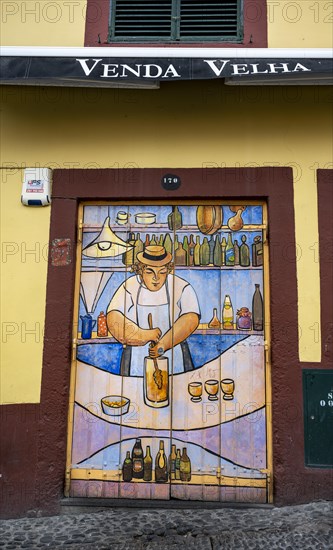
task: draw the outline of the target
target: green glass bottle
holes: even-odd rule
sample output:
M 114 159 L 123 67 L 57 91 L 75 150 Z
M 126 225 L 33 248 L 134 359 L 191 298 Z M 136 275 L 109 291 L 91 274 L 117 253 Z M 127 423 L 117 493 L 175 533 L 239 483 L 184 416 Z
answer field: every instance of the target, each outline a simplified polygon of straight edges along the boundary
M 194 265 L 196 266 L 200 266 L 200 251 L 201 247 L 200 242 L 200 236 L 197 236 L 196 238 L 196 242 L 194 250 Z
M 233 245 L 231 233 L 228 234 L 227 244 L 225 252 L 225 265 L 228 266 L 234 266 L 235 262 L 234 251 L 234 247 Z
M 191 479 L 191 462 L 187 454 L 187 452 L 186 448 L 183 448 L 182 457 L 181 455 L 180 464 L 180 480 L 184 482 L 189 482 Z
M 175 466 L 175 479 L 180 480 L 180 462 L 181 458 L 180 449 L 177 449 L 176 455 Z
M 159 446 L 159 450 L 156 456 L 155 463 L 155 482 L 160 483 L 164 483 L 168 481 L 168 471 L 167 458 L 164 449 L 164 441 L 160 440 Z
M 209 264 L 214 264 L 214 255 L 215 245 L 214 236 L 212 235 L 209 241 L 209 242 L 210 253 Z
M 153 246 L 153 245 L 157 245 L 157 241 L 155 235 L 156 234 L 153 234 L 151 239 L 150 241 L 150 245 Z
M 225 254 L 227 243 L 225 237 L 222 238 L 221 246 L 222 264 L 223 266 L 226 265 L 226 259 Z
M 190 239 L 188 247 L 188 264 L 189 266 L 193 266 L 194 264 L 194 253 L 195 247 L 194 238 L 192 234 L 190 235 Z
M 143 462 L 144 472 L 143 477 L 144 481 L 151 481 L 152 479 L 152 459 L 150 450 L 150 446 L 146 446 L 146 455 Z
M 179 242 L 178 237 L 179 236 L 175 235 L 174 242 L 174 253 L 175 253 L 179 245 Z
M 164 241 L 164 237 L 163 234 L 161 234 L 158 241 L 158 245 L 163 246 Z
M 210 253 L 208 241 L 207 237 L 204 237 L 203 242 L 200 248 L 200 265 L 208 265 L 209 263 L 209 257 Z
M 246 267 L 250 266 L 250 253 L 248 245 L 246 243 L 247 237 L 244 235 L 241 236 L 242 243 L 240 247 L 240 264 L 242 267 Z
M 184 236 L 183 243 L 183 249 L 185 250 L 186 254 L 186 261 L 185 265 L 189 265 L 189 258 L 188 260 L 189 252 L 188 237 L 186 236 Z
M 132 479 L 133 475 L 132 464 L 132 460 L 130 456 L 130 451 L 126 451 L 126 457 L 123 463 L 122 470 L 122 477 L 124 482 L 130 482 Z
M 222 267 L 222 251 L 221 244 L 219 238 L 219 237 L 217 234 L 215 241 L 215 243 L 213 255 L 213 260 L 214 266 L 220 267 L 221 265 Z
M 235 260 L 234 261 L 234 265 L 236 266 L 240 264 L 240 248 L 238 244 L 238 242 L 235 238 L 234 245 L 234 256 Z
M 123 263 L 127 266 L 131 266 L 134 262 L 134 257 L 135 245 L 136 241 L 134 233 L 130 233 L 129 238 L 127 242 L 131 247 L 123 254 L 122 259 Z
M 140 233 L 137 233 L 137 236 L 135 241 L 134 250 L 134 260 L 135 262 L 137 258 L 137 254 L 143 251 L 144 247 L 144 244 L 140 237 Z
M 172 241 L 169 233 L 166 233 L 163 244 L 164 247 L 167 252 L 172 254 Z
M 168 226 L 171 231 L 177 230 L 181 228 L 182 226 L 182 215 L 180 211 L 179 210 L 178 206 L 174 206 L 172 207 L 172 211 L 168 216 Z

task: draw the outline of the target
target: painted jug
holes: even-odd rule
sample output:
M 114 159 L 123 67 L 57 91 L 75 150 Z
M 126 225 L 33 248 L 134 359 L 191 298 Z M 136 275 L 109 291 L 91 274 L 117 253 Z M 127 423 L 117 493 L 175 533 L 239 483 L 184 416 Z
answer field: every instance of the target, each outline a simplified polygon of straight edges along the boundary
M 81 337 L 84 339 L 90 339 L 92 335 L 92 331 L 96 323 L 96 321 L 92 319 L 91 315 L 87 314 L 89 315 L 81 316 L 80 315 L 82 322 L 82 326 Z

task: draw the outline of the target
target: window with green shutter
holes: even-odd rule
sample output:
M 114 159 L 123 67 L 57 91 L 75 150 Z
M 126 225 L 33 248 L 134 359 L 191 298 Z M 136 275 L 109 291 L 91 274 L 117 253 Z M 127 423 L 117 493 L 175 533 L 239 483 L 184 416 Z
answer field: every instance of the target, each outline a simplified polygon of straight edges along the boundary
M 191 0 L 111 0 L 109 42 L 116 42 L 170 42 L 227 41 L 239 42 L 242 38 L 242 0 L 210 0 L 206 2 Z

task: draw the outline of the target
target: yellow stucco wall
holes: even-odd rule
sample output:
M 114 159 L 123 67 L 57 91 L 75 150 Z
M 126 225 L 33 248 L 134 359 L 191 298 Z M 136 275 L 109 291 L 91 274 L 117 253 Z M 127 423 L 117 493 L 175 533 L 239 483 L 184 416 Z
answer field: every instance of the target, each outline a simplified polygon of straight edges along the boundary
M 20 201 L 22 185 L 22 170 L 4 168 L 0 170 L 1 232 L 1 310 L 1 342 L 0 403 L 38 402 L 40 391 L 43 338 L 46 286 L 48 241 L 50 208 L 28 208 L 23 206 Z
M 9 46 L 29 46 L 33 45 L 50 46 L 83 46 L 87 0 L 0 0 L 0 28 L 1 44 Z M 299 48 L 320 47 L 333 47 L 332 18 L 332 3 L 325 0 L 267 0 L 268 14 L 268 47 L 295 47 Z M 250 5 L 248 12 L 245 16 L 251 21 L 261 16 L 260 10 L 256 8 L 255 0 Z M 110 0 L 100 0 L 106 2 Z
M 330 123 L 330 91 L 328 87 L 266 88 L 226 87 L 220 81 L 165 83 L 160 90 L 141 91 L 121 90 L 3 87 L 3 131 L 6 136 L 2 149 L 2 165 L 14 168 L 3 180 L 1 197 L 4 214 L 1 221 L 1 229 L 6 228 L 3 239 L 19 244 L 25 241 L 30 248 L 34 242 L 46 243 L 48 236 L 50 208 L 28 208 L 20 206 L 21 176 L 18 168 L 38 164 L 52 168 L 141 167 L 263 166 L 268 165 L 292 166 L 294 171 L 296 234 L 298 258 L 297 264 L 300 336 L 300 360 L 305 361 L 320 361 L 320 289 L 319 280 L 316 169 L 327 167 L 332 160 L 332 135 Z M 7 263 L 2 263 L 5 283 L 4 289 L 3 319 L 21 323 L 38 323 L 43 327 L 46 272 L 46 262 L 35 263 L 30 256 L 23 264 L 19 252 L 8 257 Z M 4 349 L 4 368 L 2 378 L 2 402 L 39 402 L 42 344 L 29 338 L 23 343 L 19 332 L 9 336 Z
M 326 0 L 298 0 L 294 1 L 290 0 L 267 0 L 268 20 L 268 47 L 275 48 L 328 48 L 333 47 L 333 34 L 332 30 L 333 14 L 333 3 Z
M 1 45 L 12 46 L 84 46 L 84 38 L 87 0 L 0 0 L 0 27 Z

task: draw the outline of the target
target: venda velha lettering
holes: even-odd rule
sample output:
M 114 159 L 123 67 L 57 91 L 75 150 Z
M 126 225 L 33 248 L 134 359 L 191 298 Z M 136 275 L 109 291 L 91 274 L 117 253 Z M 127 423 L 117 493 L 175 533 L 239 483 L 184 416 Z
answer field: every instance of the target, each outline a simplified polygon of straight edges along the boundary
M 235 63 L 234 60 L 212 59 L 178 60 L 177 70 L 174 65 L 168 62 L 163 64 L 155 63 L 105 63 L 102 58 L 84 59 L 75 59 L 80 65 L 86 77 L 93 76 L 103 78 L 114 78 L 121 79 L 125 78 L 154 79 L 167 79 L 182 78 L 181 70 L 182 64 L 187 73 L 192 62 L 191 70 L 192 78 L 201 78 L 233 76 L 289 73 L 306 72 L 311 72 L 311 69 L 296 61 L 280 62 L 272 62 L 260 60 L 252 63 L 242 62 Z
M 86 76 L 90 76 L 98 66 L 101 71 L 100 78 L 131 78 L 135 77 L 140 78 L 151 78 L 155 79 L 160 78 L 169 78 L 182 77 L 177 72 L 174 66 L 171 64 L 166 68 L 162 68 L 160 65 L 151 63 L 147 64 L 135 64 L 131 65 L 123 63 L 101 63 L 103 59 L 92 59 L 92 64 L 88 65 L 89 59 L 76 59 L 80 64 Z
M 209 66 L 216 76 L 224 76 L 223 71 L 229 64 L 232 69 L 230 76 L 265 74 L 276 74 L 280 72 L 285 73 L 300 72 L 298 71 L 307 72 L 312 70 L 297 62 L 286 62 L 276 63 L 278 62 L 271 63 L 267 62 L 261 64 L 266 66 L 265 70 L 259 70 L 260 63 L 231 63 L 231 60 L 208 60 L 204 59 L 203 61 Z

